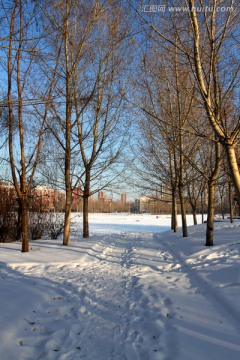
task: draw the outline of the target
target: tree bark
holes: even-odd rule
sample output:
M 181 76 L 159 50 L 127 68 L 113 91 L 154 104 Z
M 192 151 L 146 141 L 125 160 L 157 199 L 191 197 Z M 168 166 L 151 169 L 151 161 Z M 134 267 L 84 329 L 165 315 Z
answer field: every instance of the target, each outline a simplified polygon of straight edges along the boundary
M 233 213 L 232 198 L 232 192 L 230 179 L 229 180 L 228 185 L 228 189 L 229 203 L 230 217 L 230 221 L 232 224 L 234 220 L 233 219 Z
M 22 196 L 21 202 L 22 216 L 22 252 L 29 252 L 29 235 L 28 216 L 28 201 L 27 196 Z
M 235 149 L 233 145 L 231 144 L 225 143 L 224 146 L 225 151 L 227 156 L 227 160 L 228 162 L 230 173 L 233 185 L 234 185 L 237 200 L 239 207 L 240 205 L 240 176 L 238 164 L 237 162 Z
M 183 186 L 180 182 L 178 186 L 179 192 L 179 197 L 181 209 L 182 227 L 182 231 L 183 237 L 188 237 L 187 225 L 186 214 L 185 203 L 183 190 Z
M 89 197 L 87 196 L 83 196 L 83 238 L 89 238 L 89 226 L 88 211 L 88 207 Z
M 69 187 L 66 187 L 66 193 L 65 212 L 64 228 L 63 241 L 63 245 L 67 246 L 70 245 L 70 234 L 71 216 L 72 196 L 71 187 L 69 192 Z
M 71 107 L 72 109 L 71 100 L 71 92 L 69 60 L 69 23 L 68 25 L 69 9 L 68 2 L 66 2 L 66 7 L 65 12 L 66 10 L 65 37 L 65 65 L 66 79 L 65 77 L 66 85 L 65 83 L 66 91 L 66 105 L 65 112 L 66 110 L 65 129 L 65 187 L 66 195 L 65 214 L 65 218 L 63 240 L 63 245 L 69 246 L 70 242 L 70 235 L 71 213 L 72 198 L 71 179 Z
M 16 192 L 19 199 L 19 215 L 21 228 L 22 242 L 22 252 L 29 252 L 29 237 L 28 214 L 28 199 L 27 176 L 25 157 L 25 144 L 23 118 L 23 99 L 22 101 L 23 83 L 21 77 L 22 46 L 23 42 L 23 5 L 21 0 L 18 3 L 16 0 L 11 17 L 10 28 L 8 61 L 8 96 L 9 118 L 9 153 L 10 163 L 13 181 Z M 12 90 L 13 72 L 14 67 L 13 64 L 13 54 L 14 28 L 16 17 L 17 9 L 18 7 L 19 35 L 17 51 L 15 55 L 16 69 L 17 101 L 18 100 L 17 112 L 18 118 L 19 143 L 20 149 L 20 167 L 21 171 L 19 171 L 20 177 L 20 187 L 16 174 L 16 169 L 14 155 L 13 132 L 13 126 L 14 122 L 13 115 Z M 20 226 L 18 230 L 20 230 Z
M 212 246 L 213 244 L 214 223 L 214 212 L 215 192 L 215 180 L 214 182 L 211 178 L 208 182 L 208 211 L 207 222 L 206 237 L 206 241 L 205 245 L 208 246 Z
M 88 169 L 86 169 L 85 180 L 83 198 L 83 238 L 89 238 L 89 221 L 88 217 L 89 211 L 89 206 L 90 186 L 90 170 Z
M 197 225 L 197 216 L 196 207 L 192 207 L 193 215 L 193 219 L 194 225 Z
M 208 180 L 208 209 L 207 222 L 206 237 L 206 241 L 205 245 L 208 246 L 212 246 L 213 244 L 213 236 L 214 224 L 214 220 L 215 192 L 216 182 L 217 180 L 219 175 L 222 162 L 222 159 L 220 151 L 220 143 L 216 141 L 215 144 L 215 165 L 214 170 L 213 170 L 211 175 Z
M 21 207 L 22 207 L 20 199 L 18 198 L 17 200 L 18 204 L 18 208 L 17 221 L 17 225 L 16 240 L 21 240 L 22 224 L 22 211 Z
M 201 204 L 201 213 L 202 225 L 204 222 L 204 207 L 202 202 Z
M 224 208 L 223 202 L 223 198 L 221 198 L 220 201 L 221 214 L 223 221 L 225 219 Z
M 194 181 L 191 188 L 189 183 L 187 186 L 188 192 L 188 200 L 190 204 L 192 210 L 193 220 L 194 225 L 197 225 L 197 202 L 199 198 L 200 192 L 200 190 L 199 189 L 196 195 L 195 190 L 195 188 L 194 190 L 195 185 Z
M 178 232 L 178 228 L 177 211 L 177 206 L 176 193 L 176 189 L 172 189 L 172 211 L 171 224 L 171 228 L 174 232 Z

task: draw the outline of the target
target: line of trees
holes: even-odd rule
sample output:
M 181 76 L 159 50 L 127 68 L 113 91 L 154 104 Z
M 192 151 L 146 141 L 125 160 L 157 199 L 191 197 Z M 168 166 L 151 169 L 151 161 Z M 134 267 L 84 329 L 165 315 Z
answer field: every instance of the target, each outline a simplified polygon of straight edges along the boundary
M 144 13 L 133 7 L 138 14 L 145 32 L 141 53 L 141 71 L 136 82 L 136 102 L 143 115 L 139 123 L 140 131 L 142 135 L 141 150 L 138 160 L 145 169 L 143 180 L 147 179 L 146 175 L 150 170 L 156 186 L 160 180 L 172 192 L 172 228 L 177 231 L 176 204 L 177 197 L 181 208 L 183 237 L 187 236 L 185 202 L 187 194 L 194 214 L 197 200 L 207 188 L 208 202 L 206 240 L 207 247 L 213 245 L 213 233 L 215 198 L 216 187 L 224 176 L 229 184 L 230 176 L 235 192 L 235 197 L 240 204 L 240 183 L 238 146 L 240 129 L 239 108 L 239 43 L 238 39 L 239 7 L 232 1 L 225 1 L 225 11 L 218 12 L 220 2 L 216 0 L 211 1 L 211 8 L 204 6 L 203 1 L 188 0 L 183 5 L 188 7 L 188 11 L 171 11 L 171 3 L 165 0 L 165 11 L 156 14 L 153 6 L 153 12 Z
M 122 6 L 116 1 L 81 1 L 69 0 L 52 2 L 48 0 L 39 2 L 27 0 L 1 1 L 1 28 L 3 36 L 0 40 L 1 62 L 4 83 L 2 87 L 1 116 L 1 127 L 7 131 L 1 134 L 2 146 L 8 143 L 8 155 L 5 160 L 10 165 L 12 181 L 17 193 L 19 205 L 19 235 L 22 239 L 22 252 L 29 252 L 29 224 L 28 211 L 30 190 L 37 176 L 47 177 L 48 181 L 65 189 L 66 199 L 63 244 L 69 246 L 72 198 L 73 188 L 81 186 L 83 190 L 83 237 L 89 237 L 88 218 L 88 201 L 90 194 L 102 188 L 117 176 L 117 171 L 121 171 L 120 167 L 112 174 L 110 170 L 120 158 L 128 129 L 127 124 L 123 122 L 124 112 L 124 94 L 127 90 L 127 63 L 131 60 L 127 54 L 131 40 L 126 42 L 130 29 L 130 24 L 121 16 Z

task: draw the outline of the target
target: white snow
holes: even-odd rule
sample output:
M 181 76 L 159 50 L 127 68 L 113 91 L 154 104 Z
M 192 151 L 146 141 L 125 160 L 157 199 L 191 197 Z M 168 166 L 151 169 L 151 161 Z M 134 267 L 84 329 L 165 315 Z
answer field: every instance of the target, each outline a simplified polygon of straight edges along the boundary
M 61 240 L 40 240 L 31 242 L 31 252 L 21 253 L 21 243 L 0 244 L 0 360 L 31 360 L 35 359 L 58 360 L 74 360 L 78 359 L 97 360 L 193 360 L 240 360 L 240 220 L 231 225 L 228 221 L 215 223 L 215 245 L 211 247 L 204 247 L 205 225 L 190 226 L 188 238 L 181 238 L 181 232 L 174 234 L 168 230 L 170 225 L 170 216 L 105 214 L 95 214 L 90 216 L 91 228 L 91 238 L 86 240 L 81 239 L 81 215 L 73 215 L 71 243 L 70 247 L 64 247 Z

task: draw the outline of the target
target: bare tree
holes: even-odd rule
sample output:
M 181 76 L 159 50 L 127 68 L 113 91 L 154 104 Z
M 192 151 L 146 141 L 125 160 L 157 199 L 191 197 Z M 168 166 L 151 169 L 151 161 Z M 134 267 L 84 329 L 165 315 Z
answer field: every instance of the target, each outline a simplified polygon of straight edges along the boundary
M 199 93 L 199 97 L 198 101 L 201 102 L 204 108 L 210 125 L 225 150 L 232 181 L 234 185 L 238 202 L 240 202 L 240 175 L 236 155 L 236 144 L 240 129 L 239 115 L 237 113 L 238 104 L 234 103 L 235 111 L 229 113 L 229 101 L 233 98 L 237 98 L 237 89 L 239 85 L 239 51 L 235 50 L 239 47 L 239 42 L 237 38 L 237 30 L 239 22 L 239 6 L 232 0 L 224 1 L 224 11 L 219 11 L 223 3 L 219 0 L 213 0 L 209 7 L 201 0 L 186 0 L 183 6 L 188 7 L 188 11 L 175 11 L 168 1 L 165 1 L 166 7 L 166 12 L 157 15 L 161 16 L 161 21 L 157 23 L 152 15 L 150 21 L 146 18 L 145 14 L 136 9 L 142 21 L 151 32 L 151 35 L 157 43 L 164 47 L 174 47 L 183 54 L 190 65 L 198 87 Z
M 150 51 L 151 45 L 148 45 L 148 50 L 143 59 L 144 76 L 140 85 L 142 94 L 139 95 L 141 99 L 141 103 L 140 107 L 146 116 L 147 121 L 153 124 L 154 130 L 152 129 L 151 135 L 155 140 L 157 132 L 162 140 L 158 142 L 158 158 L 162 152 L 160 148 L 168 147 L 169 157 L 169 164 L 170 170 L 168 182 L 171 178 L 173 206 L 173 229 L 176 221 L 176 189 L 178 189 L 178 198 L 180 203 L 182 219 L 182 226 L 183 236 L 187 237 L 187 233 L 186 212 L 185 208 L 186 200 L 186 161 L 187 155 L 195 145 L 195 141 L 189 141 L 188 124 L 194 116 L 194 108 L 196 105 L 194 98 L 195 87 L 189 74 L 188 66 L 184 64 L 183 60 L 180 54 L 174 48 L 172 55 L 165 51 L 158 50 L 156 45 L 152 45 L 152 52 Z
M 206 245 L 213 245 L 213 237 L 214 196 L 216 185 L 222 162 L 222 156 L 219 142 L 223 145 L 226 153 L 229 169 L 238 199 L 240 201 L 240 178 L 236 155 L 236 145 L 240 130 L 236 99 L 239 82 L 239 68 L 238 53 L 235 48 L 239 46 L 237 39 L 237 28 L 239 21 L 239 9 L 231 0 L 224 3 L 226 11 L 219 11 L 219 7 L 223 4 L 217 0 L 212 1 L 210 9 L 201 1 L 190 0 L 185 2 L 185 6 L 188 6 L 188 10 L 178 11 L 166 1 L 165 12 L 158 13 L 162 22 L 156 21 L 156 14 L 146 14 L 135 8 L 150 38 L 162 49 L 167 49 L 168 53 L 172 54 L 176 51 L 182 55 L 182 63 L 189 63 L 193 79 L 196 83 L 198 92 L 194 93 L 194 98 L 204 110 L 209 126 L 215 132 L 212 141 L 215 145 L 211 147 L 213 156 L 210 170 L 207 174 L 201 173 L 208 180 L 208 216 L 206 240 Z M 201 132 L 195 133 L 202 136 Z
M 88 237 L 88 199 L 95 190 L 93 184 L 98 180 L 100 189 L 110 181 L 103 182 L 103 175 L 117 159 L 121 145 L 121 134 L 117 132 L 117 123 L 120 118 L 125 89 L 124 81 L 119 74 L 124 74 L 122 44 L 126 36 L 127 28 L 124 18 L 119 16 L 120 6 L 114 1 L 102 4 L 91 1 L 87 3 L 80 1 L 66 0 L 55 4 L 48 16 L 50 21 L 56 29 L 53 47 L 61 51 L 60 67 L 58 77 L 58 86 L 55 93 L 55 99 L 51 106 L 52 119 L 48 121 L 48 128 L 60 146 L 63 156 L 59 155 L 59 162 L 64 174 L 66 199 L 65 214 L 65 223 L 63 245 L 70 245 L 70 228 L 72 197 L 74 187 L 81 187 L 83 194 L 83 206 L 84 220 L 83 231 L 84 237 Z M 58 105 L 59 100 L 62 105 Z
M 188 200 L 190 204 L 192 210 L 193 220 L 194 225 L 197 225 L 197 210 L 199 207 L 201 203 L 201 195 L 204 191 L 206 187 L 206 182 L 204 178 L 199 173 L 199 172 L 194 169 L 192 169 L 191 173 L 191 177 L 190 181 L 187 182 Z
M 76 124 L 76 111 L 74 107 L 74 95 L 77 87 L 82 87 L 82 92 L 80 96 L 86 101 L 81 108 L 82 112 L 88 102 L 86 99 L 91 97 L 89 92 L 93 91 L 95 82 L 91 82 L 87 91 L 85 82 L 86 78 L 84 74 L 86 70 L 87 57 L 90 56 L 90 49 L 88 45 L 89 35 L 98 17 L 98 4 L 86 4 L 82 1 L 64 0 L 51 4 L 46 14 L 46 22 L 53 30 L 49 42 L 54 54 L 60 54 L 60 63 L 57 75 L 57 85 L 54 94 L 54 99 L 51 103 L 51 118 L 48 119 L 47 124 L 49 135 L 53 136 L 55 140 L 53 143 L 57 144 L 58 150 L 51 154 L 52 161 L 59 166 L 62 174 L 61 179 L 64 183 L 60 184 L 65 188 L 65 216 L 63 240 L 63 245 L 70 245 L 70 232 L 72 197 L 72 193 L 77 181 L 74 182 L 76 151 L 76 147 L 73 143 L 73 129 Z M 81 74 L 83 79 L 80 84 L 76 82 L 77 74 Z M 52 163 L 47 160 L 47 166 Z
M 239 64 L 236 58 L 236 50 L 232 48 L 237 44 L 235 40 L 236 27 L 239 23 L 239 11 L 236 6 L 234 10 L 234 0 L 227 3 L 232 10 L 224 14 L 216 10 L 220 4 L 217 0 L 213 1 L 212 12 L 205 11 L 203 21 L 197 13 L 195 8 L 196 4 L 194 0 L 188 1 L 190 7 L 189 16 L 191 20 L 192 27 L 194 52 L 193 56 L 194 64 L 194 70 L 199 88 L 210 124 L 219 140 L 225 149 L 232 179 L 239 202 L 240 202 L 240 177 L 235 150 L 236 141 L 240 131 L 240 126 L 239 119 L 229 118 L 226 113 L 229 99 L 234 93 L 234 90 L 239 80 Z M 224 56 L 231 62 L 231 71 L 224 72 L 222 67 L 225 61 Z M 206 47 L 208 53 L 206 57 Z M 202 35 L 207 33 L 207 36 Z
M 148 116 L 144 117 L 141 113 L 141 121 L 139 121 L 139 129 L 134 140 L 134 145 L 132 150 L 135 156 L 134 162 L 131 164 L 131 168 L 137 177 L 138 181 L 134 181 L 140 190 L 145 194 L 156 194 L 156 199 L 158 199 L 158 193 L 161 192 L 161 203 L 171 203 L 172 221 L 171 227 L 174 232 L 178 231 L 177 211 L 178 205 L 178 196 L 177 192 L 178 186 L 178 175 L 176 166 L 177 154 L 175 147 L 171 146 L 170 142 L 166 140 L 166 132 L 160 131 L 159 126 L 154 125 L 154 124 Z
M 125 21 L 121 15 L 121 8 L 113 1 L 110 8 L 103 7 L 99 13 L 97 26 L 94 29 L 94 37 L 92 37 L 91 60 L 90 64 L 94 72 L 94 87 L 91 91 L 85 107 L 81 106 L 78 87 L 74 87 L 74 104 L 76 112 L 77 124 L 77 140 L 79 145 L 81 160 L 83 164 L 83 176 L 78 177 L 83 188 L 83 237 L 89 237 L 88 206 L 89 198 L 93 192 L 93 185 L 95 180 L 101 180 L 100 188 L 106 186 L 109 182 L 111 177 L 109 170 L 118 160 L 123 147 L 125 128 L 122 123 L 124 96 L 126 92 L 126 86 L 123 81 L 126 80 L 126 73 L 124 69 L 127 63 L 126 43 L 123 42 L 128 34 L 129 28 Z M 107 170 L 109 179 L 104 183 L 102 176 Z M 78 73 L 75 82 L 80 82 Z
M 28 32 L 34 31 L 33 27 L 34 21 L 34 5 L 28 9 L 28 3 L 23 0 L 13 1 L 8 11 L 9 17 L 5 20 L 9 25 L 9 34 L 6 54 L 7 62 L 8 94 L 7 95 L 8 117 L 8 132 L 9 154 L 13 183 L 18 197 L 20 218 L 21 222 L 22 252 L 29 252 L 28 205 L 30 188 L 34 178 L 40 155 L 43 133 L 48 111 L 54 80 L 45 82 L 46 88 L 42 94 L 42 100 L 43 104 L 40 102 L 42 118 L 35 116 L 32 110 L 33 103 L 37 103 L 40 101 L 31 99 L 28 85 L 29 79 L 34 77 L 31 71 L 36 71 L 35 53 L 39 47 L 39 41 L 34 39 L 29 39 Z M 13 135 L 17 128 L 18 141 L 14 141 Z M 32 120 L 34 116 L 34 123 Z

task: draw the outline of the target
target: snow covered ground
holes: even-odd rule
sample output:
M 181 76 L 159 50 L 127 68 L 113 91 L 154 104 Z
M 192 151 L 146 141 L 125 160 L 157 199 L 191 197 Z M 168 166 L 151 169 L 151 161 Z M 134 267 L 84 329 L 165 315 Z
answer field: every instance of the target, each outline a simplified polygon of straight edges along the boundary
M 230 225 L 227 221 L 215 223 L 215 245 L 209 249 L 204 246 L 205 225 L 192 226 L 189 230 L 189 238 L 182 238 L 180 233 L 175 235 L 169 231 L 170 217 L 166 216 L 103 214 L 91 215 L 91 238 L 85 241 L 78 236 L 81 228 L 81 215 L 74 215 L 70 247 L 61 246 L 61 240 L 41 240 L 32 242 L 30 253 L 21 253 L 20 243 L 0 244 L 0 360 L 31 360 L 35 359 L 58 360 L 74 360 L 78 359 L 97 360 L 206 360 L 240 360 L 240 220 Z

